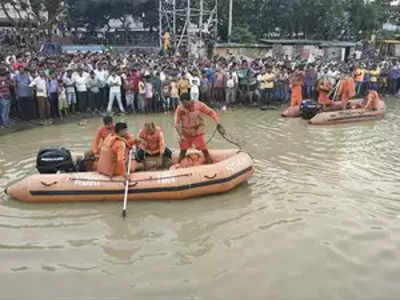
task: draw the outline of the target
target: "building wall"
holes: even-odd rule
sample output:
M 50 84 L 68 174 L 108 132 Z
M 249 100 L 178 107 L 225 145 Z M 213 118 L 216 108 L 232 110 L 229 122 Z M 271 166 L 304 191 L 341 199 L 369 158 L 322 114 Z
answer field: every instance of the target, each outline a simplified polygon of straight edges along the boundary
M 261 57 L 272 56 L 272 48 L 268 47 L 259 47 L 255 48 L 251 47 L 247 47 L 243 46 L 244 47 L 218 47 L 214 48 L 214 55 L 217 56 L 223 57 L 238 56 L 248 57 L 253 59 Z
M 400 57 L 400 44 L 395 44 L 394 51 L 394 56 L 399 57 Z

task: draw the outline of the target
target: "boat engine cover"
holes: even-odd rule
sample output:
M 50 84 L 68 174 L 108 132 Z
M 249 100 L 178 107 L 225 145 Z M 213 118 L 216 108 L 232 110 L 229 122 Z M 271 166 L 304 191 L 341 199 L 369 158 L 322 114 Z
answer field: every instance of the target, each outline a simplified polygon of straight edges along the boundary
M 300 107 L 300 115 L 303 119 L 307 120 L 311 120 L 316 114 L 318 114 L 319 109 L 317 103 L 311 100 L 303 100 Z
M 75 172 L 75 168 L 72 157 L 70 151 L 64 148 L 45 148 L 47 149 L 42 149 L 38 152 L 36 167 L 40 174 L 55 174 L 59 172 L 65 173 Z

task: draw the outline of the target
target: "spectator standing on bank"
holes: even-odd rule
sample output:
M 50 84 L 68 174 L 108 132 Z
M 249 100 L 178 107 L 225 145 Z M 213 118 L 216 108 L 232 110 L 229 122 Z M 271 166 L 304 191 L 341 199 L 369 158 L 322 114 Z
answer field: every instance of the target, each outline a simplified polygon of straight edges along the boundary
M 44 125 L 49 125 L 53 123 L 53 122 L 50 118 L 50 104 L 48 100 L 47 82 L 44 71 L 40 70 L 38 76 L 31 82 L 30 87 L 35 87 L 36 89 L 36 93 L 38 105 L 39 115 L 41 120 L 41 124 Z
M 109 89 L 107 85 L 107 81 L 109 76 L 109 72 L 107 69 L 105 64 L 103 64 L 96 74 L 99 80 L 100 86 L 100 93 L 99 98 L 100 96 L 99 105 L 99 109 L 102 111 L 106 111 L 109 99 Z
M 18 105 L 18 109 L 21 113 L 22 120 L 29 121 L 36 117 L 36 105 L 35 101 L 33 97 L 33 92 L 31 87 L 29 86 L 33 79 L 29 73 L 28 73 L 24 67 L 19 67 L 19 73 L 15 77 L 15 89 L 17 100 Z
M 87 82 L 87 75 L 84 73 L 82 68 L 79 68 L 78 73 L 76 74 L 74 79 L 77 93 L 79 112 L 84 113 L 86 113 L 88 109 L 88 103 Z
M 114 69 L 109 77 L 107 83 L 110 89 L 109 94 L 109 100 L 107 110 L 108 113 L 111 113 L 112 111 L 115 98 L 117 99 L 118 104 L 120 111 L 120 112 L 125 113 L 124 107 L 123 107 L 121 99 L 121 90 L 122 82 L 121 77 L 117 74 L 115 70 Z
M 124 84 L 126 103 L 126 108 L 127 112 L 134 113 L 135 111 L 135 104 L 134 106 L 135 98 L 134 84 L 133 77 L 134 76 L 133 72 L 129 72 L 124 80 Z
M 12 81 L 11 81 L 9 72 L 5 69 L 1 69 L 0 72 L 0 119 L 1 123 L 0 125 L 5 127 L 8 128 L 9 126 L 9 117 L 11 105 L 11 93 Z
M 89 111 L 93 113 L 98 112 L 101 105 L 100 104 L 100 82 L 94 71 L 91 71 L 90 75 L 87 81 L 88 95 L 88 105 Z
M 48 88 L 47 86 L 48 92 L 48 97 L 50 105 L 51 117 L 54 119 L 58 118 L 58 81 L 56 77 L 57 77 L 55 73 L 51 73 L 47 82 Z
M 69 106 L 69 112 L 74 113 L 76 109 L 77 101 L 77 99 L 75 87 L 75 82 L 72 76 L 72 70 L 70 69 L 69 68 L 63 78 L 64 88 L 65 86 L 67 102 Z

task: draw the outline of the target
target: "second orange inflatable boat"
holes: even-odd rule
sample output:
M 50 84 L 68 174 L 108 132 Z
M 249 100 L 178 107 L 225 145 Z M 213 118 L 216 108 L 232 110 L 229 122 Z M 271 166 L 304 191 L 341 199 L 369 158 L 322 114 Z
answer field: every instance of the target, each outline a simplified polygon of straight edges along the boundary
M 214 164 L 174 170 L 147 172 L 139 172 L 130 175 L 130 183 L 128 193 L 128 200 L 179 200 L 212 194 L 223 193 L 229 191 L 250 178 L 254 171 L 253 162 L 248 154 L 237 150 L 210 150 L 211 154 L 216 163 Z M 12 185 L 6 189 L 6 193 L 15 199 L 27 202 L 66 202 L 89 201 L 123 201 L 125 182 L 123 177 L 110 178 L 95 172 L 85 172 L 83 173 L 69 173 L 45 175 L 39 174 L 30 176 Z M 177 153 L 173 153 L 173 160 L 177 161 Z
M 313 118 L 309 122 L 310 125 L 333 125 L 349 123 L 369 121 L 383 119 L 385 114 L 386 107 L 384 102 L 380 100 L 378 109 L 375 111 L 370 111 L 363 109 L 365 108 L 358 109 L 342 110 L 338 111 L 324 112 L 318 114 Z

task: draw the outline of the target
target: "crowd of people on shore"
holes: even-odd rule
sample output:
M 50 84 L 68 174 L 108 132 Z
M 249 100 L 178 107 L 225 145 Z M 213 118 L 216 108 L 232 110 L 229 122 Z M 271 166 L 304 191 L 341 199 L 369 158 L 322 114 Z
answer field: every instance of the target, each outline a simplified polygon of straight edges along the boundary
M 48 125 L 71 114 L 102 114 L 115 112 L 124 113 L 149 113 L 174 111 L 180 103 L 180 95 L 187 94 L 194 100 L 199 100 L 215 108 L 239 105 L 258 106 L 281 105 L 290 101 L 293 76 L 301 72 L 303 76 L 301 91 L 303 99 L 318 99 L 318 85 L 322 80 L 329 81 L 333 88 L 342 77 L 350 75 L 355 79 L 357 95 L 365 95 L 369 89 L 374 89 L 382 95 L 399 96 L 400 82 L 400 61 L 385 59 L 378 60 L 350 59 L 347 63 L 320 58 L 310 62 L 286 57 L 269 57 L 254 59 L 243 57 L 215 57 L 211 59 L 200 59 L 154 55 L 125 54 L 111 53 L 87 53 L 63 54 L 52 57 L 44 57 L 27 54 L 0 58 L 0 126 L 10 127 L 10 116 L 27 121 L 38 119 L 41 125 Z

